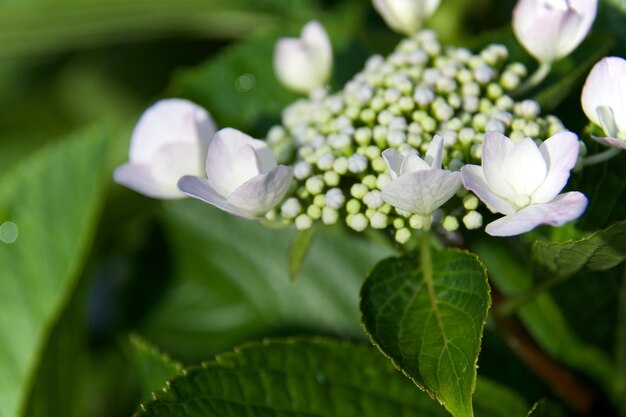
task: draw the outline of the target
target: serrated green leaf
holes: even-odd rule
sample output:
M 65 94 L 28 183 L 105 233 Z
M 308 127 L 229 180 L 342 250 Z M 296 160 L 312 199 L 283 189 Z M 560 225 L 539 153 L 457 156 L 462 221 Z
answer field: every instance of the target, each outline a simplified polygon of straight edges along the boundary
M 476 378 L 476 366 L 484 324 L 491 301 L 484 267 L 476 256 L 459 250 L 447 249 L 432 254 L 432 263 L 422 257 L 419 261 L 413 256 L 390 258 L 379 263 L 369 275 L 361 290 L 361 308 L 363 324 L 373 341 L 392 361 L 399 368 L 421 388 L 442 404 L 456 417 L 473 416 L 472 399 Z
M 0 224 L 6 234 L 8 221 L 15 230 L 11 238 L 0 241 L 0 264 L 3 272 L 0 281 L 0 302 L 3 312 L 0 316 L 0 408 L 0 415 L 12 417 L 23 411 L 35 369 L 52 327 L 73 289 L 82 266 L 83 260 L 94 233 L 94 227 L 101 204 L 105 182 L 106 136 L 102 131 L 89 131 L 47 149 L 26 161 L 0 180 Z
M 170 382 L 164 392 L 158 394 L 156 399 L 142 406 L 136 417 L 185 417 L 199 415 L 205 416 L 234 417 L 251 415 L 278 416 L 317 416 L 366 417 L 401 416 L 442 417 L 448 414 L 425 394 L 421 392 L 372 347 L 328 339 L 308 339 L 269 340 L 262 343 L 250 343 L 229 353 L 217 356 L 216 360 L 186 370 L 185 375 Z M 526 404 L 515 394 L 491 381 L 480 379 L 479 384 L 480 400 L 476 410 L 484 417 L 501 417 L 503 411 L 510 417 L 522 417 L 527 409 Z M 497 413 L 489 411 L 497 406 L 494 400 L 503 400 Z
M 316 229 L 312 227 L 306 230 L 297 232 L 291 244 L 289 251 L 289 275 L 291 281 L 295 281 L 304 262 L 305 261 L 311 245 L 312 245 Z
M 181 373 L 183 366 L 181 363 L 173 359 L 168 355 L 164 353 L 137 334 L 132 334 L 130 337 L 131 359 L 135 368 L 137 370 L 141 380 L 143 394 L 143 398 L 149 398 L 149 394 L 161 388 L 164 381 L 168 380 Z
M 626 259 L 626 221 L 612 225 L 608 228 L 581 239 L 564 242 L 552 242 L 536 241 L 533 247 L 533 253 L 535 261 L 546 267 L 552 272 L 561 276 L 569 276 L 584 268 L 593 271 L 603 271 L 614 267 Z
M 543 293 L 518 311 L 520 319 L 537 344 L 555 359 L 593 378 L 604 387 L 607 392 L 614 393 L 614 382 L 613 363 L 606 353 L 601 349 L 586 343 L 577 336 L 568 323 L 566 318 L 552 298 L 549 293 Z M 530 268 L 515 252 L 509 251 L 505 245 L 493 240 L 482 239 L 472 243 L 471 247 L 481 258 L 487 266 L 491 278 L 503 295 L 511 298 L 526 292 L 533 286 L 533 277 Z

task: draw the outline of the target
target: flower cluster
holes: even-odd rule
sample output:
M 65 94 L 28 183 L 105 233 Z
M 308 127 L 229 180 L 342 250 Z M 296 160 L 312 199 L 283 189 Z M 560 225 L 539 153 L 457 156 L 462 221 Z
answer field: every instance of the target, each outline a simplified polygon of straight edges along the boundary
M 293 163 L 295 180 L 293 190 L 280 206 L 268 213 L 267 219 L 294 224 L 299 229 L 307 229 L 317 221 L 332 224 L 342 220 L 352 229 L 362 231 L 368 228 L 390 230 L 398 242 L 407 242 L 414 230 L 429 227 L 431 220 L 417 210 L 409 211 L 392 206 L 383 192 L 394 179 L 390 164 L 383 151 L 391 147 L 399 155 L 426 155 L 435 134 L 442 137 L 441 161 L 444 171 L 459 171 L 463 165 L 481 162 L 483 140 L 486 132 L 500 132 L 519 142 L 528 137 L 541 141 L 564 129 L 560 121 L 554 116 L 540 117 L 541 107 L 532 100 L 516 102 L 507 94 L 517 88 L 527 76 L 527 69 L 520 63 L 509 62 L 506 47 L 491 44 L 476 55 L 465 49 L 441 45 L 432 31 L 423 31 L 400 42 L 396 50 L 386 58 L 375 54 L 368 60 L 363 71 L 359 73 L 338 93 L 330 94 L 324 89 L 317 89 L 284 110 L 282 124 L 274 127 L 268 133 L 268 143 L 283 162 Z M 454 231 L 462 224 L 469 229 L 482 227 L 482 216 L 477 210 L 480 201 L 461 187 L 453 198 L 436 211 L 433 216 L 447 231 Z M 450 184 L 460 182 L 459 178 L 448 177 Z

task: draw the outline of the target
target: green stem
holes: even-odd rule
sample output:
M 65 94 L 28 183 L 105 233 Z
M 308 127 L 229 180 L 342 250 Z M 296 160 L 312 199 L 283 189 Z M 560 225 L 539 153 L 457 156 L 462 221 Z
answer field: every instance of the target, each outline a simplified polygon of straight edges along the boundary
M 537 297 L 563 280 L 563 277 L 557 275 L 551 278 L 541 282 L 537 285 L 524 292 L 513 297 L 505 300 L 495 309 L 494 314 L 500 317 L 506 317 L 516 312 L 523 307 L 533 301 Z
M 583 158 L 582 162 L 584 166 L 589 166 L 601 163 L 606 161 L 618 155 L 622 151 L 617 148 L 610 148 L 600 153 L 596 154 Z
M 550 72 L 552 67 L 551 63 L 540 63 L 540 64 L 536 71 L 521 85 L 513 92 L 513 95 L 518 96 L 524 94 L 538 85 L 547 77 Z

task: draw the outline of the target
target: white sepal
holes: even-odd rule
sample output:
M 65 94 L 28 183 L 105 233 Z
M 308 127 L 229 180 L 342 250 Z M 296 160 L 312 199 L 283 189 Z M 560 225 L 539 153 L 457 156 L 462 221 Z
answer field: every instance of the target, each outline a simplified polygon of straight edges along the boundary
M 395 31 L 405 35 L 412 35 L 416 33 L 420 30 L 424 23 L 436 10 L 440 4 L 440 0 L 373 0 L 373 4 L 375 8 L 389 27 Z

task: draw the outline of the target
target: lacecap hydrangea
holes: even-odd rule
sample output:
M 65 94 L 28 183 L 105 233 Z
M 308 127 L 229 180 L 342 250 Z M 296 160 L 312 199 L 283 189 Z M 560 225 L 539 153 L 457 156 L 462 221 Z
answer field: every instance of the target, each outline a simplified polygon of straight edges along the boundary
M 387 58 L 377 55 L 370 57 L 362 70 L 337 93 L 331 94 L 325 89 L 318 89 L 287 107 L 282 114 L 282 125 L 273 126 L 268 133 L 267 141 L 282 162 L 293 164 L 295 180 L 291 191 L 281 204 L 267 214 L 267 220 L 294 224 L 300 230 L 308 229 L 318 222 L 332 224 L 342 221 L 358 232 L 368 228 L 389 230 L 400 244 L 407 242 L 414 231 L 426 227 L 424 217 L 399 210 L 384 202 L 380 193 L 392 180 L 381 152 L 389 148 L 408 154 L 424 155 L 436 133 L 444 138 L 443 168 L 457 172 L 465 164 L 480 164 L 482 144 L 486 131 L 501 132 L 517 142 L 529 136 L 540 142 L 565 128 L 555 116 L 540 117 L 540 105 L 533 100 L 515 101 L 508 95 L 521 85 L 528 73 L 523 64 L 508 61 L 508 51 L 503 45 L 489 45 L 476 55 L 467 49 L 441 45 L 432 31 L 423 31 L 402 41 Z M 433 222 L 439 223 L 447 232 L 460 228 L 475 229 L 482 226 L 482 216 L 478 211 L 479 199 L 461 187 L 454 197 L 433 214 Z

